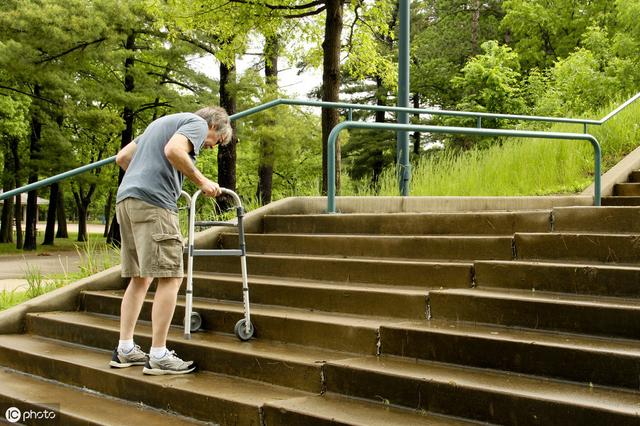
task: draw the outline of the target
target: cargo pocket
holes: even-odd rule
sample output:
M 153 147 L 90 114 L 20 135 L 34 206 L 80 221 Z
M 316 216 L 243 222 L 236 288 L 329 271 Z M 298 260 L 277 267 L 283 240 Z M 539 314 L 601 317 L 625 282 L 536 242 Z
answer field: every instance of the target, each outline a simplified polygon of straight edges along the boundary
M 183 252 L 182 239 L 180 234 L 163 234 L 160 233 L 156 234 L 152 234 L 152 238 L 156 245 L 156 249 L 155 266 L 160 269 L 174 269 L 181 266 L 182 254 Z

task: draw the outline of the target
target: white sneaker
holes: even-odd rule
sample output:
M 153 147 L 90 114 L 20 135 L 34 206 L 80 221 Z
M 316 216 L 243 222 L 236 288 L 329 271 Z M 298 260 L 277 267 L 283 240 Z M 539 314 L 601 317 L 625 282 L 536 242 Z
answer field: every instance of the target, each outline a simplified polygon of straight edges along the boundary
M 186 374 L 196 371 L 197 367 L 194 361 L 184 361 L 178 357 L 174 351 L 169 351 L 161 358 L 148 357 L 142 372 L 148 375 L 165 375 L 169 374 L 173 375 Z
M 143 365 L 146 363 L 148 356 L 146 353 L 141 350 L 140 346 L 136 345 L 131 351 L 127 353 L 120 351 L 117 347 L 113 352 L 112 359 L 109 365 L 114 368 L 124 368 L 132 366 Z

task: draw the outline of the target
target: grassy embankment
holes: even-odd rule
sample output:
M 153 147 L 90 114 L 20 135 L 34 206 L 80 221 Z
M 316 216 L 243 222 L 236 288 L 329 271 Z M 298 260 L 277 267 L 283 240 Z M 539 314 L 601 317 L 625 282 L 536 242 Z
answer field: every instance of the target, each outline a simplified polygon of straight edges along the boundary
M 593 148 L 585 141 L 539 140 L 510 138 L 502 140 L 502 144 L 481 150 L 471 150 L 460 154 L 444 151 L 425 158 L 412 166 L 411 196 L 517 196 L 579 193 L 593 182 Z M 590 126 L 587 131 L 595 136 L 601 144 L 603 154 L 602 171 L 605 172 L 638 146 L 640 133 L 640 102 L 636 102 L 602 126 Z M 395 169 L 387 169 L 381 178 L 381 187 L 379 195 L 398 195 Z M 583 125 L 555 124 L 547 131 L 583 133 Z M 602 118 L 620 104 L 615 103 L 592 114 L 590 118 Z M 359 195 L 373 195 L 370 190 L 354 191 Z M 531 129 L 531 124 L 524 123 L 522 129 Z

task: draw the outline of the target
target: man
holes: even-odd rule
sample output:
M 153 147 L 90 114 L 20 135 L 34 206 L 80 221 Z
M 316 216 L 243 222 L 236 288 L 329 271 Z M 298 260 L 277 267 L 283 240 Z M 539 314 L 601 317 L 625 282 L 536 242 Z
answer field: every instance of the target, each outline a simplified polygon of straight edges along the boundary
M 197 368 L 193 361 L 184 361 L 166 347 L 166 341 L 183 275 L 183 252 L 182 239 L 178 222 L 177 201 L 180 196 L 184 175 L 196 184 L 205 196 L 215 197 L 221 194 L 219 185 L 205 177 L 195 166 L 195 158 L 203 148 L 212 148 L 218 144 L 225 145 L 230 141 L 232 132 L 229 118 L 225 110 L 219 107 L 206 107 L 194 113 L 180 113 L 163 117 L 152 122 L 140 136 L 117 153 L 116 162 L 126 172 L 117 193 L 116 213 L 122 236 L 121 258 L 122 264 L 122 277 L 131 278 L 121 303 L 120 337 L 119 346 L 114 350 L 110 367 L 121 368 L 144 364 L 143 373 L 152 375 L 185 374 L 193 371 Z M 155 277 L 158 281 L 152 309 L 152 342 L 149 354 L 144 353 L 133 341 L 134 329 L 149 287 Z

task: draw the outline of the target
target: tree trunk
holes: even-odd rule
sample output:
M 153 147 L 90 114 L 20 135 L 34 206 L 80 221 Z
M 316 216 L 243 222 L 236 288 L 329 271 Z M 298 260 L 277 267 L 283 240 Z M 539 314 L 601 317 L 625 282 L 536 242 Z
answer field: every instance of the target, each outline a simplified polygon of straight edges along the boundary
M 64 192 L 62 187 L 60 187 L 58 192 L 57 215 L 57 219 L 58 225 L 56 234 L 55 238 L 68 238 L 68 233 L 66 217 L 64 201 Z
M 77 192 L 75 191 L 73 192 L 78 216 L 78 233 L 77 242 L 83 242 L 87 241 L 87 219 L 88 207 L 89 203 L 87 203 L 85 198 L 82 194 L 82 188 Z
M 125 70 L 125 74 L 124 89 L 125 93 L 131 92 L 135 89 L 135 84 L 133 72 L 133 68 L 135 64 L 135 60 L 134 55 L 136 34 L 133 32 L 128 35 L 125 47 L 126 50 L 130 51 L 129 55 L 126 59 L 124 64 Z M 125 128 L 121 134 L 121 143 L 120 148 L 122 149 L 133 140 L 134 128 L 134 117 L 135 111 L 131 106 L 126 105 L 123 112 L 123 117 L 125 124 Z M 121 240 L 120 228 L 115 214 L 109 230 L 107 239 L 107 243 L 120 246 Z M 124 172 L 121 168 L 119 171 L 118 186 L 122 181 Z
M 0 242 L 4 243 L 13 242 L 13 200 L 11 197 L 4 200 L 2 209 L 0 225 Z M 15 172 L 13 169 L 14 164 L 8 151 L 5 155 L 3 174 L 3 191 L 6 192 L 14 188 L 15 181 Z
M 272 197 L 272 188 L 274 161 L 274 142 L 270 136 L 261 138 L 260 144 L 260 160 L 258 170 L 258 184 L 256 193 L 256 197 L 262 205 L 270 204 Z M 277 36 L 273 36 L 266 39 L 264 57 L 265 55 L 265 79 L 268 86 L 275 94 L 278 88 L 278 65 L 279 45 Z M 264 124 L 269 127 L 275 124 L 273 120 L 269 120 Z
M 413 133 L 413 152 L 417 157 L 420 153 L 420 144 L 421 134 L 418 130 Z M 420 109 L 420 97 L 419 93 L 414 93 L 413 100 L 413 108 Z M 420 117 L 419 113 L 413 116 L 418 120 Z
M 13 198 L 9 198 L 4 200 L 3 204 L 0 231 L 0 242 L 4 243 L 8 243 L 13 242 L 13 211 L 14 207 Z
M 382 173 L 384 165 L 383 151 L 382 146 L 378 145 L 373 148 L 372 155 L 373 160 L 372 167 L 372 178 L 371 183 L 375 192 L 378 193 L 379 189 L 379 178 Z M 376 93 L 376 104 L 382 106 L 386 105 L 387 95 L 387 90 L 382 86 L 382 77 L 376 77 L 376 84 L 377 88 Z M 375 122 L 380 123 L 385 123 L 385 111 L 376 111 L 375 116 Z
M 472 13 L 471 36 L 471 50 L 472 56 L 479 54 L 480 52 L 478 40 L 479 40 L 479 25 L 481 6 L 481 0 L 473 0 Z
M 21 250 L 23 247 L 22 218 L 22 214 L 21 195 L 19 194 L 15 196 L 14 211 L 16 230 L 16 249 Z M 21 176 L 21 166 L 19 152 L 19 139 L 16 138 L 12 140 L 10 148 L 13 159 L 14 165 L 13 167 L 16 187 L 20 187 L 21 183 L 20 174 Z
M 105 227 L 103 235 L 103 237 L 107 237 L 109 233 L 109 228 L 111 212 L 113 204 L 114 192 L 115 191 L 111 190 L 110 189 L 106 204 L 105 205 L 104 213 Z
M 236 150 L 237 138 L 235 122 L 232 122 L 233 135 L 231 141 L 225 146 L 219 146 L 217 155 L 218 175 L 219 186 L 236 191 Z M 234 85 L 236 80 L 235 65 L 235 59 L 232 64 L 228 65 L 223 63 L 220 64 L 220 103 L 230 116 L 236 113 L 236 93 L 230 90 L 230 86 Z M 226 197 L 218 197 L 218 204 L 223 211 L 231 204 L 231 200 Z
M 55 227 L 56 218 L 57 210 L 57 203 L 59 199 L 59 183 L 53 183 L 50 187 L 50 195 L 49 204 L 47 212 L 47 222 L 45 232 L 44 240 L 42 245 L 54 245 Z
M 16 249 L 21 250 L 23 247 L 23 242 L 22 219 L 22 210 L 21 195 L 19 194 L 15 196 L 15 212 L 14 212 L 16 228 Z
M 40 143 L 42 124 L 39 115 L 40 112 L 37 106 L 34 104 L 31 115 L 30 155 L 30 169 L 28 182 L 29 184 L 37 182 L 38 178 L 38 163 L 40 152 Z M 31 251 L 36 249 L 36 229 L 38 217 L 37 216 L 37 191 L 33 190 L 28 193 L 27 204 L 27 214 L 25 226 L 26 230 L 23 249 L 27 251 Z M 41 92 L 40 86 L 36 84 L 34 91 L 34 96 L 40 96 Z
M 343 24 L 343 0 L 326 0 L 326 17 L 324 39 L 322 44 L 323 52 L 323 75 L 322 100 L 329 102 L 339 102 L 341 37 Z M 326 194 L 328 185 L 327 166 L 327 158 L 328 154 L 327 145 L 329 135 L 331 131 L 339 122 L 339 115 L 337 110 L 333 109 L 323 108 L 321 116 L 322 128 L 323 175 L 322 184 L 322 194 Z M 339 139 L 336 143 L 336 194 L 340 188 L 340 151 Z

